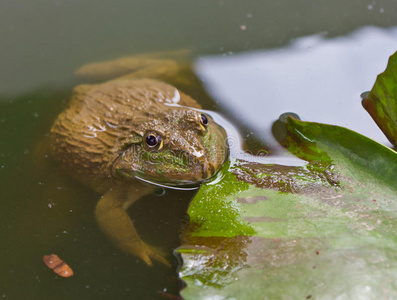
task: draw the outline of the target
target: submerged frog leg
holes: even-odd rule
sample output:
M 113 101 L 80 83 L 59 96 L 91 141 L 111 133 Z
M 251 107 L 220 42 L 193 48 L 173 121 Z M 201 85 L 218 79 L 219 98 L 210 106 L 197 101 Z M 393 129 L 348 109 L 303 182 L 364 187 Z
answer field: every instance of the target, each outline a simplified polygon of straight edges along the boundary
M 151 258 L 157 260 L 166 265 L 170 266 L 169 262 L 164 257 L 163 253 L 148 245 L 141 240 L 131 220 L 126 211 L 133 203 L 153 190 L 151 186 L 139 184 L 141 185 L 134 187 L 117 186 L 105 193 L 105 194 L 98 203 L 95 210 L 95 216 L 98 224 L 101 229 L 112 241 L 117 247 L 125 252 L 136 256 L 140 258 L 150 266 L 152 265 Z
M 86 81 L 104 81 L 112 79 L 115 79 L 128 74 L 138 74 L 131 77 L 138 78 L 156 78 L 161 79 L 168 72 L 178 71 L 181 65 L 188 63 L 189 52 L 185 51 L 176 51 L 172 54 L 164 53 L 164 56 L 159 53 L 147 54 L 127 56 L 112 60 L 92 63 L 84 65 L 75 72 L 76 76 Z
M 113 60 L 91 63 L 83 66 L 75 72 L 76 76 L 88 82 L 103 82 L 109 80 L 127 79 L 148 78 L 160 80 L 176 86 L 183 89 L 187 87 L 191 87 L 197 80 L 190 63 L 190 51 L 186 50 L 173 51 L 162 53 L 153 53 L 123 57 Z

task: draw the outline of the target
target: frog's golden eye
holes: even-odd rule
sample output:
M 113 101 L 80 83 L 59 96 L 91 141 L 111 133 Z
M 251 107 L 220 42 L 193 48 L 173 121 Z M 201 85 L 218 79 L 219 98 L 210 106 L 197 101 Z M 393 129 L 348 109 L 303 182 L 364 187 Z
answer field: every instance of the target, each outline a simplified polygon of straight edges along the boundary
M 204 130 L 206 126 L 207 127 L 209 123 L 207 116 L 204 114 L 200 114 L 199 120 L 200 122 L 200 124 L 203 128 Z
M 161 137 L 157 132 L 150 131 L 146 133 L 144 137 L 145 147 L 146 145 L 147 150 L 152 151 L 157 151 L 162 149 L 163 147 L 163 141 Z

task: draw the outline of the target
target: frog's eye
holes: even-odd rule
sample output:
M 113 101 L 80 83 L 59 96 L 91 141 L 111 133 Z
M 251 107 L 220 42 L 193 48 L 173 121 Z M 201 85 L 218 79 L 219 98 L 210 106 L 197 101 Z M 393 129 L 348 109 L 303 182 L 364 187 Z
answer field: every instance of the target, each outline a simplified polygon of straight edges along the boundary
M 200 114 L 200 119 L 199 117 L 200 125 L 205 128 L 206 127 L 207 127 L 209 122 L 207 116 L 204 114 Z
M 151 132 L 147 132 L 144 137 L 145 147 L 146 145 L 147 150 L 152 151 L 157 151 L 162 149 L 163 147 L 163 141 L 161 137 L 158 133 L 150 131 Z

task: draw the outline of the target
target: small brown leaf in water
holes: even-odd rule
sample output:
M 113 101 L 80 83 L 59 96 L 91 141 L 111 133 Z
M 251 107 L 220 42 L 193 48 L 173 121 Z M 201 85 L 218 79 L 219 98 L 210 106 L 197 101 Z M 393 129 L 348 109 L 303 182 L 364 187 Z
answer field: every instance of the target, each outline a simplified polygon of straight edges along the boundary
M 73 270 L 61 259 L 55 254 L 50 254 L 52 255 L 44 255 L 43 260 L 47 267 L 51 269 L 58 275 L 62 277 L 66 278 L 70 277 L 74 275 Z

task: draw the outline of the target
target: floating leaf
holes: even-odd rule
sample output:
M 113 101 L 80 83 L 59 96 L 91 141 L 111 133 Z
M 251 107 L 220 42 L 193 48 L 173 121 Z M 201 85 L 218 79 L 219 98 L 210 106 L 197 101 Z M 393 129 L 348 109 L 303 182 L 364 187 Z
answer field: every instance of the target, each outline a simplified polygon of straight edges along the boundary
M 397 156 L 396 152 L 361 135 L 344 128 L 289 119 L 286 125 L 287 134 L 282 143 L 292 153 L 305 160 L 307 164 L 296 167 L 257 164 L 237 160 L 225 165 L 217 182 L 204 184 L 189 207 L 190 223 L 183 237 L 183 246 L 178 249 L 184 263 L 179 275 L 188 284 L 181 294 L 187 299 L 221 299 L 338 298 L 352 299 L 363 298 L 397 298 L 397 251 L 397 238 L 395 232 L 397 224 Z
M 386 136 L 393 145 L 397 147 L 397 72 L 397 52 L 390 57 L 386 70 L 378 76 L 376 81 L 372 89 L 363 101 L 363 105 Z

